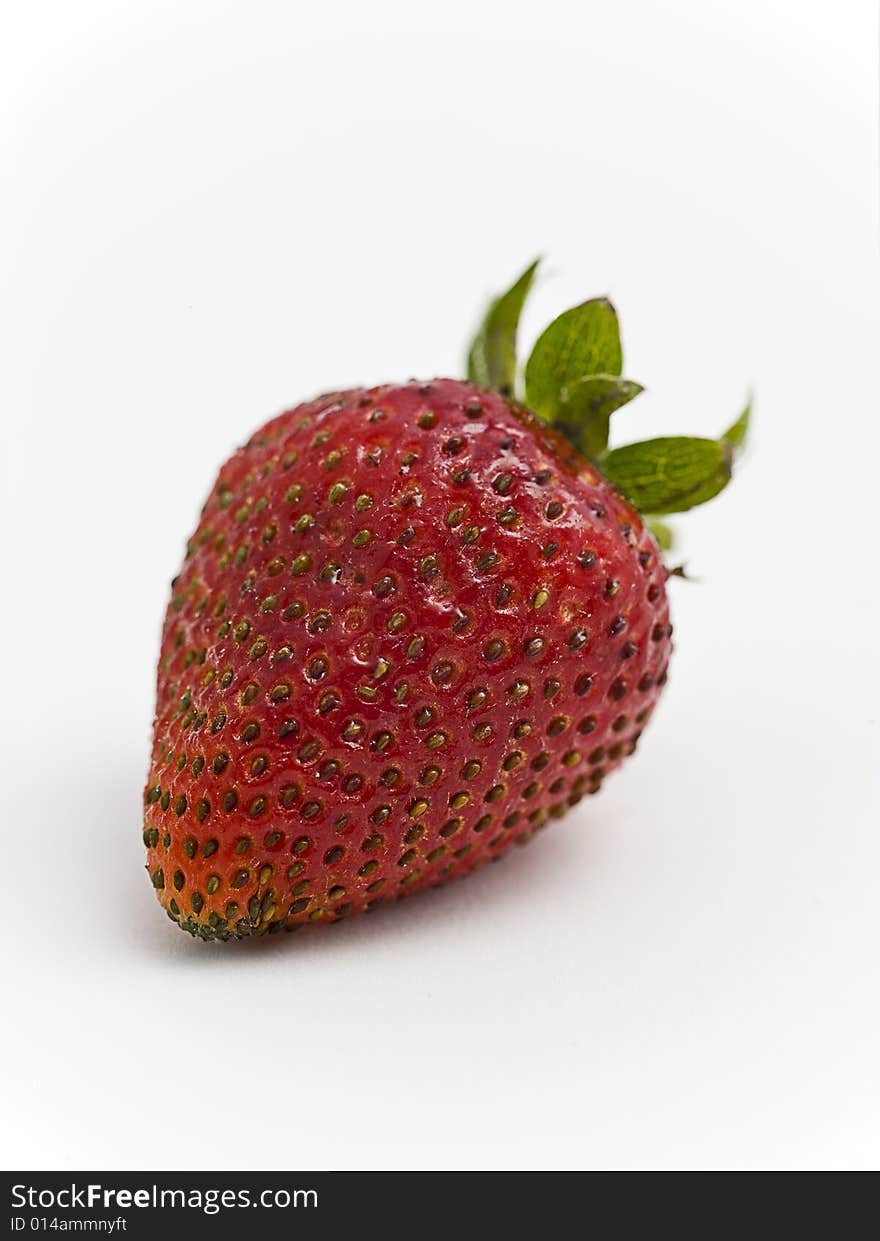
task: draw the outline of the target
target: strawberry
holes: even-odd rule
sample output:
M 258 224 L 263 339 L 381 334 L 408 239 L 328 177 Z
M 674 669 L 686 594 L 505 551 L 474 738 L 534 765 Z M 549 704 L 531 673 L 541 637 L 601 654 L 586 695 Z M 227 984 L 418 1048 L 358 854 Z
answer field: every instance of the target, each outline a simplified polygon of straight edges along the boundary
M 609 415 L 640 392 L 640 386 L 622 378 L 618 319 L 608 300 L 596 299 L 561 315 L 540 337 L 525 369 L 525 405 L 514 399 L 516 326 L 536 265 L 492 305 L 470 351 L 467 381 L 445 379 L 331 393 L 269 420 L 221 469 L 173 585 L 162 636 L 152 762 L 146 787 L 144 836 L 151 880 L 170 918 L 197 937 L 225 939 L 340 918 L 469 872 L 503 854 L 600 788 L 606 776 L 634 751 L 666 681 L 672 634 L 660 548 L 667 529 L 642 518 L 688 508 L 716 494 L 730 477 L 732 456 L 744 439 L 748 410 L 720 441 L 672 438 L 607 451 Z

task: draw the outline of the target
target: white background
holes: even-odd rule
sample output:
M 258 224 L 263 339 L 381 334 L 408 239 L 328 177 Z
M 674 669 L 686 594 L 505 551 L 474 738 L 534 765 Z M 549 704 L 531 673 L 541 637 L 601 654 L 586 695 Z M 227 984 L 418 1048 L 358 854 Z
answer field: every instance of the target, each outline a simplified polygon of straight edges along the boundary
M 142 3 L 9 4 L 3 17 L 0 385 L 4 423 L 2 773 L 4 971 L 2 1163 L 13 1168 L 866 1168 L 880 1160 L 877 960 L 880 859 L 878 772 L 878 401 L 877 18 L 873 3 L 686 2 Z M 459 371 L 462 348 L 482 301 L 540 251 L 549 268 L 525 317 L 526 338 L 575 299 L 610 292 L 621 311 L 629 373 L 650 391 L 617 417 L 617 440 L 661 432 L 718 433 L 756 389 L 752 450 L 730 492 L 680 523 L 694 584 L 672 583 L 678 646 L 666 699 L 636 759 L 595 799 L 528 849 L 454 887 L 335 928 L 233 946 L 193 943 L 164 919 L 144 874 L 140 819 L 159 628 L 169 581 L 217 465 L 265 417 L 326 387 Z

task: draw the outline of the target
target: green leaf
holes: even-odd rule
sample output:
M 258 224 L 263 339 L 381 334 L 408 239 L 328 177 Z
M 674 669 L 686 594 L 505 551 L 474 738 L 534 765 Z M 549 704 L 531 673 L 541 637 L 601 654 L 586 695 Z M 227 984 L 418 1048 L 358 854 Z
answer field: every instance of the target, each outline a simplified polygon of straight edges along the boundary
M 587 457 L 597 461 L 607 449 L 610 415 L 642 392 L 644 388 L 638 383 L 611 375 L 587 375 L 566 389 L 566 399 L 561 402 L 553 420 L 554 424 Z
M 660 515 L 685 511 L 714 497 L 725 487 L 731 478 L 734 447 L 729 441 L 690 437 L 666 437 L 632 444 L 612 450 L 603 460 L 602 470 L 632 504 L 642 512 Z
M 617 315 L 611 302 L 604 297 L 582 303 L 558 316 L 539 337 L 526 364 L 526 403 L 541 416 L 551 422 L 576 385 L 586 377 L 599 375 L 620 376 L 622 368 L 622 353 Z
M 748 433 L 752 404 L 751 396 L 743 411 L 738 418 L 723 434 L 721 438 L 732 445 L 738 452 L 744 448 Z
M 671 550 L 674 542 L 674 532 L 668 524 L 652 517 L 648 517 L 646 521 L 647 526 L 655 539 L 661 551 L 665 552 Z
M 539 258 L 531 264 L 509 290 L 492 301 L 470 347 L 467 362 L 467 377 L 469 381 L 496 390 L 503 396 L 513 396 L 516 376 L 516 337 L 520 315 L 540 261 Z

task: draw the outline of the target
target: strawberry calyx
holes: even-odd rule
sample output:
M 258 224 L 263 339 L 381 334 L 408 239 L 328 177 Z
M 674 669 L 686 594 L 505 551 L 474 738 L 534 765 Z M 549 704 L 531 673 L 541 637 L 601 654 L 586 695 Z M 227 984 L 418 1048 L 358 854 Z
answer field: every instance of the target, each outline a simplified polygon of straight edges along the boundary
M 623 357 L 617 312 L 608 297 L 592 298 L 560 314 L 541 332 L 523 369 L 517 366 L 517 335 L 521 311 L 534 282 L 540 260 L 533 261 L 508 290 L 492 300 L 470 346 L 467 359 L 467 379 L 522 403 L 561 434 L 585 457 L 590 459 L 644 517 L 663 552 L 672 547 L 673 532 L 661 517 L 689 510 L 712 499 L 726 487 L 732 477 L 734 464 L 745 445 L 751 412 L 751 399 L 733 424 L 717 438 L 667 436 L 609 448 L 611 415 L 637 397 L 645 389 L 639 383 L 623 377 Z

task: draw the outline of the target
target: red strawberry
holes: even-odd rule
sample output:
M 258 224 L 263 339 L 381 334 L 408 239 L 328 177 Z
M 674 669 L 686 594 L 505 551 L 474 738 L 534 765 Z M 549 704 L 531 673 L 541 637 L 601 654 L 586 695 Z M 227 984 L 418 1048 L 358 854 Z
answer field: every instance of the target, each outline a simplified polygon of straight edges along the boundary
M 592 792 L 635 747 L 665 682 L 671 636 L 663 566 L 657 544 L 634 506 L 548 421 L 556 422 L 651 512 L 669 512 L 713 495 L 729 477 L 731 449 L 743 440 L 745 415 L 724 440 L 667 440 L 606 453 L 608 413 L 641 390 L 621 379 L 616 317 L 607 301 L 590 302 L 557 319 L 539 341 L 526 370 L 527 397 L 547 422 L 507 397 L 514 375 L 513 339 L 534 268 L 493 305 L 470 356 L 471 383 L 448 379 L 329 394 L 268 421 L 221 469 L 174 585 L 162 636 L 152 763 L 144 798 L 148 870 L 163 906 L 181 927 L 207 939 L 235 937 L 341 917 L 460 875 L 500 855 Z

